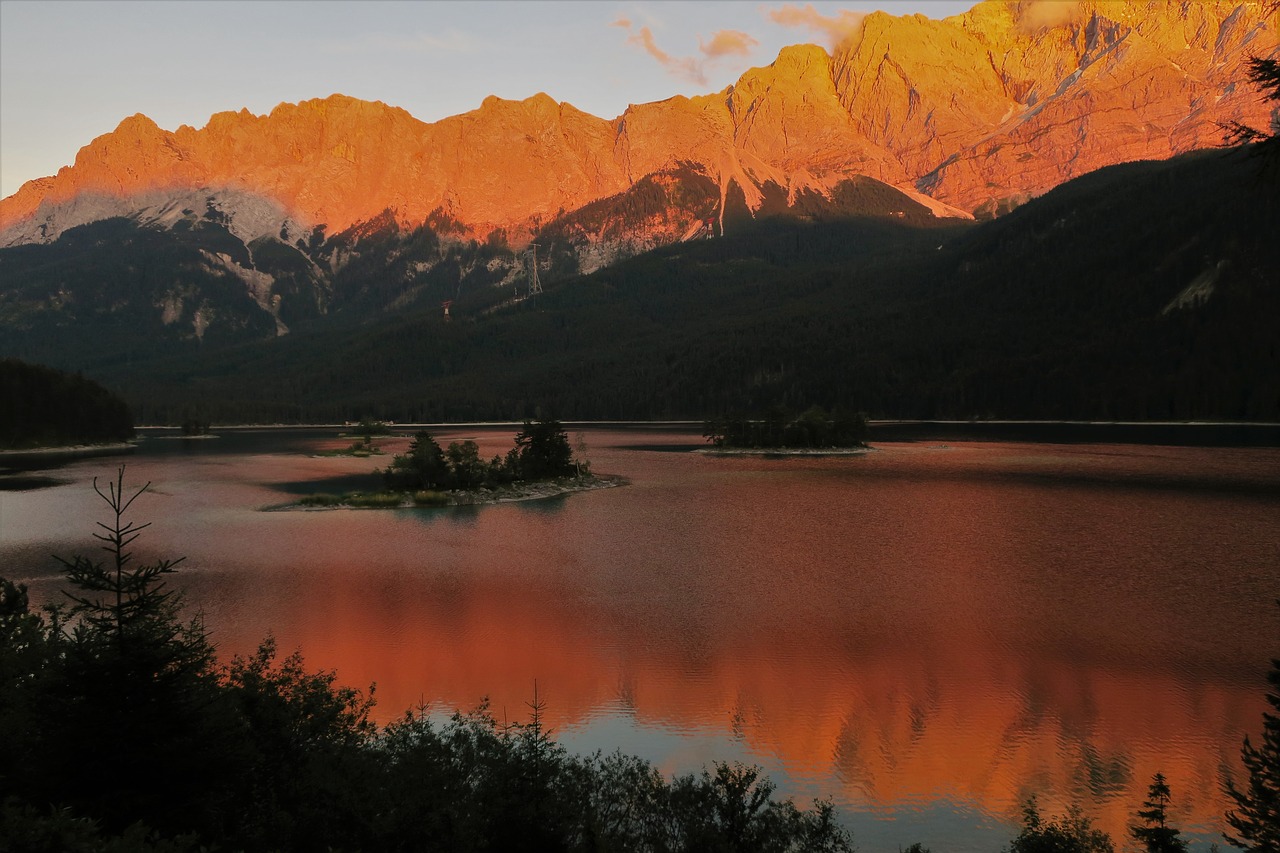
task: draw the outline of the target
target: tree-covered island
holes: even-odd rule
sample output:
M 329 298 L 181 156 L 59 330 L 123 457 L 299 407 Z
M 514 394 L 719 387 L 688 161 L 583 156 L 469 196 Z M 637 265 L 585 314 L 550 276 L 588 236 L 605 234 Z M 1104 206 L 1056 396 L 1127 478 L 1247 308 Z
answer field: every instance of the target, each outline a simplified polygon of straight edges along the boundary
M 496 455 L 488 461 L 480 457 L 478 445 L 473 440 L 453 441 L 444 449 L 428 431 L 417 432 L 405 453 L 395 456 L 385 470 L 380 471 L 385 490 L 371 493 L 319 494 L 303 497 L 297 505 L 308 507 L 394 508 L 404 506 L 448 506 L 530 499 L 624 484 L 624 478 L 591 474 L 589 461 L 575 457 L 561 423 L 555 420 L 526 421 L 505 456 Z
M 866 442 L 869 435 L 867 416 L 861 412 L 853 414 L 837 409 L 829 413 L 820 406 L 815 405 L 796 415 L 779 406 L 772 407 L 760 418 L 738 413 L 728 415 L 705 422 L 703 434 L 713 446 L 712 452 L 737 453 L 768 453 L 823 454 L 864 452 L 869 449 Z

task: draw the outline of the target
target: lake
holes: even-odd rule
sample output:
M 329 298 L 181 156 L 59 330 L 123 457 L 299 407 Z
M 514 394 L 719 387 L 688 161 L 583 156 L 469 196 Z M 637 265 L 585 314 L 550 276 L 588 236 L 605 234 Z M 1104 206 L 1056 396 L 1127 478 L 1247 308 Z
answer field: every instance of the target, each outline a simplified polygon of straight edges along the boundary
M 535 684 L 557 738 L 573 750 L 620 749 L 647 757 L 665 772 L 689 772 L 721 759 L 758 763 L 795 799 L 832 798 L 864 853 L 891 853 L 918 840 L 938 852 L 997 851 L 1016 834 L 1022 801 L 1034 793 L 1049 812 L 1076 802 L 1121 844 L 1153 773 L 1163 771 L 1173 789 L 1172 817 L 1203 851 L 1222 828 L 1224 776 L 1238 773 L 1241 737 L 1259 733 L 1268 661 L 1280 648 L 1280 449 L 892 441 L 854 458 L 712 457 L 687 451 L 703 443 L 696 431 L 618 426 L 587 428 L 583 435 L 594 471 L 629 477 L 629 486 L 532 502 L 445 509 L 262 511 L 308 493 L 356 488 L 391 459 L 312 456 L 351 443 L 332 429 L 242 429 L 197 442 L 149 435 L 131 457 L 83 460 L 39 474 L 27 489 L 0 491 L 0 574 L 27 583 L 38 601 L 55 599 L 61 576 L 50 554 L 92 553 L 92 528 L 105 509 L 89 485 L 125 461 L 130 484 L 153 483 L 132 517 L 154 522 L 137 545 L 141 558 L 186 556 L 176 580 L 224 656 L 250 651 L 270 632 L 286 652 L 300 647 L 310 668 L 336 669 L 341 683 L 376 688 L 378 718 L 386 722 L 423 701 L 439 711 L 474 708 L 486 696 L 499 719 L 526 719 Z M 510 448 L 514 427 L 436 429 L 440 442 L 474 437 L 486 457 Z M 403 451 L 407 437 L 380 440 L 389 452 Z

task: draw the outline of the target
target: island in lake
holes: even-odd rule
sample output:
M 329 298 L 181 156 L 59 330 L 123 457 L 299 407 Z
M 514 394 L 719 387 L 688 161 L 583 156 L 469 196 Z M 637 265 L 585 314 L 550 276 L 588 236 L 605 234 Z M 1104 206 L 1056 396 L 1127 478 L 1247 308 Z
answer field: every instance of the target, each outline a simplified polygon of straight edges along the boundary
M 490 460 L 481 459 L 475 440 L 453 441 L 443 450 L 430 432 L 420 431 L 414 437 L 406 453 L 394 457 L 388 467 L 380 472 L 386 488 L 378 492 L 325 493 L 309 495 L 280 509 L 307 508 L 385 508 L 469 505 L 538 499 L 581 491 L 615 487 L 627 483 L 623 477 L 592 474 L 585 458 L 575 456 L 560 422 L 553 420 L 526 421 L 506 456 L 496 455 Z
M 713 446 L 700 452 L 717 455 L 857 455 L 871 450 L 866 442 L 869 435 L 867 415 L 862 412 L 852 414 L 836 409 L 829 413 L 820 406 L 815 405 L 797 415 L 781 407 L 773 407 L 763 416 L 753 417 L 742 414 L 732 414 L 705 422 L 703 434 Z

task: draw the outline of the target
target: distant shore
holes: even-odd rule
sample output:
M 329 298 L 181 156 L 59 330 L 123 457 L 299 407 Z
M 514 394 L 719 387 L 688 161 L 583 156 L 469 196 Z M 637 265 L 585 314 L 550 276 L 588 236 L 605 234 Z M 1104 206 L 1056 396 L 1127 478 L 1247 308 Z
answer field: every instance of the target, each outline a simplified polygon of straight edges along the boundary
M 1065 421 L 999 420 L 946 421 L 942 420 L 870 421 L 871 441 L 995 441 L 1074 444 L 1121 444 L 1220 447 L 1280 447 L 1280 424 L 1257 422 L 1163 421 Z
M 1240 421 L 1194 421 L 978 420 L 896 420 L 870 420 L 871 442 L 930 441 L 998 441 L 1038 443 L 1089 443 L 1221 447 L 1280 447 L 1280 423 Z M 684 432 L 699 432 L 704 422 L 691 420 L 616 420 L 582 421 L 563 421 L 566 430 L 599 429 Z M 469 429 L 520 429 L 520 422 L 472 422 L 449 423 L 390 423 L 396 435 L 405 435 L 417 430 L 450 431 Z M 349 429 L 348 423 L 311 424 L 218 425 L 219 432 L 313 429 Z M 142 435 L 177 429 L 173 427 L 142 426 L 138 429 Z

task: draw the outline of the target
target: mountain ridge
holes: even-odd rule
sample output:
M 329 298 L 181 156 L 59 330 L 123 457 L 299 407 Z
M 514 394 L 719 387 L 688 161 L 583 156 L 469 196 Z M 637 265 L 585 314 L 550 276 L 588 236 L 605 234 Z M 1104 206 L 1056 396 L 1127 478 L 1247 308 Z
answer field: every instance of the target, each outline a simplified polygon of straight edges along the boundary
M 88 374 L 122 392 L 147 422 L 179 422 L 194 412 L 222 422 L 339 421 L 365 415 L 420 422 L 534 417 L 538 407 L 566 418 L 611 419 L 704 417 L 737 409 L 760 412 L 773 405 L 862 408 L 875 417 L 1274 421 L 1280 417 L 1280 349 L 1276 345 L 1279 193 L 1247 149 L 1114 165 L 1069 182 L 990 222 L 937 221 L 919 209 L 901 219 L 880 214 L 901 201 L 892 188 L 865 178 L 841 190 L 862 216 L 751 218 L 739 193 L 726 238 L 683 242 L 608 264 L 588 275 L 548 274 L 543 295 L 512 300 L 501 245 L 444 240 L 427 227 L 404 234 L 390 215 L 355 236 L 327 238 L 318 248 L 344 256 L 326 287 L 308 287 L 309 260 L 276 240 L 241 243 L 223 226 L 207 220 L 162 232 L 121 217 L 75 228 L 58 243 L 0 250 L 0 280 L 22 286 L 0 289 L 3 353 Z M 283 301 L 265 308 L 234 274 L 251 259 L 272 272 Z M 662 209 L 663 194 L 693 183 L 677 180 L 610 202 Z M 595 228 L 605 218 L 561 219 L 563 227 Z M 451 316 L 441 316 L 441 299 L 453 299 Z M 154 320 L 155 303 L 163 303 L 167 321 Z
M 399 107 L 337 95 L 279 105 L 264 116 L 241 110 L 215 113 L 204 127 L 166 131 L 139 113 L 88 144 L 57 175 L 28 182 L 0 203 L 0 245 L 50 241 L 93 213 L 76 199 L 87 194 L 130 202 L 159 193 L 204 190 L 259 196 L 276 205 L 303 231 L 323 225 L 332 235 L 391 210 L 403 226 L 415 227 L 434 215 L 450 219 L 470 238 L 501 231 L 517 245 L 531 236 L 542 223 L 630 188 L 647 176 L 693 162 L 719 185 L 722 206 L 734 184 L 754 212 L 764 200 L 764 184 L 828 194 L 841 182 L 862 175 L 934 199 L 940 213 L 1000 210 L 1099 166 L 1126 160 L 1158 158 L 1217 143 L 1223 121 L 1266 125 L 1273 114 L 1247 87 L 1236 87 L 1245 57 L 1277 53 L 1276 23 L 1258 4 L 1237 0 L 1183 3 L 1082 1 L 1063 4 L 1051 20 L 1040 3 L 984 0 L 962 15 L 940 20 L 873 12 L 854 35 L 833 52 L 811 44 L 785 47 L 771 65 L 752 68 L 723 91 L 630 106 L 616 119 L 598 118 L 540 92 L 519 102 L 490 96 L 475 110 L 426 124 Z

